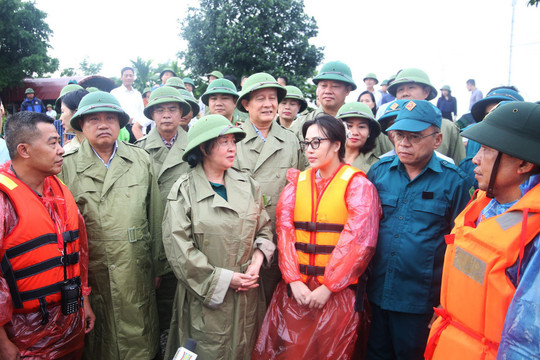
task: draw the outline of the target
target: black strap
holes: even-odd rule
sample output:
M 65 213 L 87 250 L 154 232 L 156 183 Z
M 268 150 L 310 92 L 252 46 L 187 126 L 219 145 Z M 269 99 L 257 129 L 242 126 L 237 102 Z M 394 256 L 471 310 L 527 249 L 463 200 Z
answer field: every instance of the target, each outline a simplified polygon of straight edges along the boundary
M 74 253 L 49 259 L 40 263 L 15 271 L 14 272 L 14 276 L 16 280 L 32 276 L 59 266 L 67 266 L 79 263 L 79 252 Z
M 42 317 L 41 325 L 45 325 L 48 323 L 49 319 L 49 313 L 46 306 L 47 306 L 47 304 L 44 298 L 39 298 L 40 305 L 40 309 Z
M 321 245 L 304 243 L 300 243 L 296 242 L 295 245 L 296 250 L 301 251 L 308 254 L 331 254 L 335 247 L 336 246 L 330 245 Z
M 299 269 L 300 273 L 305 275 L 312 276 L 324 276 L 325 271 L 325 267 L 306 265 L 299 264 Z
M 69 243 L 74 241 L 78 239 L 79 237 L 79 231 L 78 229 L 76 230 L 67 231 L 62 234 L 63 236 L 63 240 L 65 243 Z
M 8 258 L 4 255 L 0 263 L 0 267 L 2 274 L 9 286 L 12 300 L 15 308 L 23 308 L 22 300 L 20 296 L 16 282 L 15 275 L 12 268 Z
M 301 230 L 313 232 L 330 232 L 341 233 L 345 225 L 339 224 L 328 223 L 310 222 L 296 222 L 295 220 L 294 225 L 296 229 Z
M 47 296 L 60 292 L 64 281 L 62 281 L 57 283 L 40 288 L 19 293 L 22 300 L 23 301 L 36 300 L 34 299 L 44 298 Z M 73 281 L 79 285 L 80 285 L 80 277 L 76 277 L 69 280 L 69 281 Z
M 52 233 L 46 234 L 25 242 L 21 244 L 15 246 L 11 248 L 6 251 L 5 255 L 9 259 L 19 256 L 25 253 L 36 249 L 42 246 L 58 242 L 57 235 Z

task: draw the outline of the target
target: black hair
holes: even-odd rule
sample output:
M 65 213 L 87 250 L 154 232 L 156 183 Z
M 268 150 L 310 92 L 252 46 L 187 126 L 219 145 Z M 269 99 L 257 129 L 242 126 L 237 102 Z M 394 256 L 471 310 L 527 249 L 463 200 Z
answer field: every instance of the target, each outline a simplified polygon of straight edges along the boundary
M 80 102 L 85 95 L 89 94 L 88 90 L 80 89 L 75 91 L 70 92 L 63 96 L 61 100 L 63 104 L 73 112 L 77 110 Z
M 128 70 L 130 70 L 134 73 L 135 73 L 134 69 L 131 67 L 125 67 L 121 69 L 121 76 L 123 76 L 124 72 Z
M 363 92 L 358 96 L 357 102 L 360 102 L 361 97 L 366 94 L 369 94 L 372 100 L 374 105 L 373 109 L 371 109 L 373 114 L 375 115 L 377 113 L 378 107 L 377 109 L 377 104 L 375 98 L 375 96 L 369 91 L 367 90 Z
M 340 147 L 338 151 L 338 155 L 340 162 L 344 163 L 345 152 L 346 136 L 346 132 L 345 127 L 342 121 L 337 119 L 330 115 L 324 114 L 315 117 L 315 119 L 311 120 L 305 122 L 302 128 L 302 134 L 304 138 L 306 134 L 309 127 L 313 125 L 317 125 L 325 136 L 329 139 L 330 142 L 336 142 L 336 141 L 340 143 Z
M 475 80 L 473 79 L 468 79 L 466 83 L 471 85 L 475 86 Z
M 201 150 L 200 145 L 194 148 L 186 155 L 186 159 L 191 168 L 197 167 L 196 166 L 200 163 L 202 163 L 205 156 Z M 214 148 L 217 138 L 214 138 L 203 143 L 204 152 L 209 155 L 211 151 Z
M 282 78 L 284 80 L 286 85 L 288 85 L 289 81 L 287 77 L 288 76 L 283 75 L 279 75 L 277 79 Z
M 232 82 L 235 85 L 236 89 L 238 85 L 237 84 L 238 80 L 237 80 L 236 76 L 232 75 L 226 75 L 225 74 L 224 79 L 226 79 Z
M 29 143 L 40 136 L 40 131 L 37 127 L 37 124 L 44 123 L 53 124 L 54 120 L 45 114 L 36 112 L 22 111 L 8 117 L 5 124 L 4 131 L 6 143 L 10 157 L 13 161 L 17 156 L 17 146 L 22 143 Z

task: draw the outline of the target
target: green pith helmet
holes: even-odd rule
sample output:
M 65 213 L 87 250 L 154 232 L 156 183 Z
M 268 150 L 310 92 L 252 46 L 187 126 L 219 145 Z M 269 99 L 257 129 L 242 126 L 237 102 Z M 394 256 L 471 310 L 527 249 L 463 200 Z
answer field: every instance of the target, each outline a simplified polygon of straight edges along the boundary
M 200 108 L 200 107 L 197 100 L 188 90 L 184 89 L 178 89 L 179 92 L 182 98 L 190 105 L 191 109 L 193 112 L 192 116 L 195 117 L 199 114 Z
M 213 76 L 217 78 L 217 79 L 221 79 L 225 76 L 219 71 L 215 70 L 209 73 L 205 74 L 205 76 Z
M 236 107 L 241 111 L 247 113 L 247 111 L 242 104 L 241 101 L 247 97 L 253 92 L 261 89 L 268 88 L 276 88 L 277 92 L 278 99 L 278 103 L 282 101 L 285 97 L 287 93 L 286 88 L 280 85 L 272 75 L 265 73 L 256 73 L 247 78 L 243 86 L 238 98 Z
M 165 72 L 170 72 L 172 73 L 174 77 L 176 77 L 176 73 L 170 68 L 166 68 L 160 72 L 159 80 L 160 79 L 161 79 Z
M 188 134 L 188 144 L 181 159 L 186 160 L 190 151 L 199 146 L 199 145 L 223 135 L 234 134 L 237 142 L 242 140 L 247 135 L 241 128 L 233 126 L 228 119 L 221 115 L 217 114 L 212 114 L 203 117 L 195 122 L 189 129 Z
M 85 89 L 89 92 L 93 92 L 98 91 L 100 90 L 96 87 L 89 87 Z
M 540 165 L 540 105 L 535 103 L 516 101 L 506 101 L 500 103 L 479 123 L 464 131 L 461 135 L 465 137 L 509 155 L 535 164 Z
M 187 114 L 191 111 L 191 107 L 187 101 L 185 101 L 179 91 L 173 87 L 169 86 L 162 86 L 152 91 L 147 105 L 143 111 L 145 116 L 150 119 L 152 118 L 153 107 L 156 105 L 166 103 L 178 103 L 182 112 L 182 116 Z
M 79 108 L 71 119 L 70 124 L 72 128 L 78 131 L 82 131 L 79 121 L 84 115 L 102 112 L 113 112 L 118 114 L 120 128 L 124 127 L 128 124 L 130 117 L 121 107 L 117 99 L 109 93 L 101 91 L 97 91 L 88 94 L 82 98 L 79 104 Z
M 476 122 L 481 122 L 485 115 L 486 109 L 489 104 L 495 104 L 504 101 L 524 101 L 524 98 L 514 89 L 506 87 L 501 87 L 490 90 L 484 98 L 476 102 L 472 107 L 470 113 Z
M 27 88 L 25 91 L 25 95 L 28 94 L 33 93 L 31 94 L 35 94 L 34 90 L 31 88 Z
M 389 81 L 390 80 L 386 79 L 381 82 L 381 86 L 388 86 Z
M 344 63 L 340 61 L 333 61 L 327 63 L 323 65 L 317 76 L 313 78 L 313 82 L 317 85 L 320 80 L 332 80 L 341 81 L 351 85 L 353 92 L 357 87 L 352 77 L 352 73 L 350 68 Z
M 225 79 L 219 79 L 212 81 L 208 86 L 206 91 L 201 97 L 202 102 L 208 107 L 208 99 L 211 94 L 225 94 L 233 96 L 235 103 L 239 96 L 236 90 L 236 88 L 233 82 L 229 80 Z
M 368 73 L 368 75 L 367 73 L 363 79 L 364 83 L 366 79 L 373 79 L 375 80 L 375 84 L 378 84 L 379 82 L 376 75 L 374 74 L 376 73 Z
M 147 93 L 149 92 L 152 92 L 152 88 L 150 87 L 145 87 L 141 95 L 145 96 L 143 95 Z
M 186 89 L 183 80 L 177 77 L 172 77 L 168 79 L 167 80 L 165 84 L 165 85 L 170 86 L 177 89 Z
M 415 83 L 428 86 L 431 88 L 430 92 L 428 96 L 425 100 L 430 100 L 435 99 L 438 93 L 437 90 L 430 82 L 428 75 L 423 71 L 419 69 L 415 68 L 408 68 L 402 70 L 397 74 L 395 79 L 388 88 L 388 92 L 395 97 L 397 89 L 401 84 Z
M 443 85 L 440 90 L 442 91 L 443 90 L 447 90 L 450 94 L 451 90 L 451 87 L 448 85 Z
M 55 108 L 57 112 L 61 112 L 61 100 L 67 93 L 78 90 L 82 90 L 85 89 L 81 86 L 77 84 L 69 84 L 65 86 L 64 86 L 61 91 L 55 103 Z
M 380 134 L 381 130 L 380 124 L 376 121 L 374 117 L 371 109 L 365 103 L 357 102 L 351 102 L 343 105 L 338 111 L 336 118 L 345 121 L 350 118 L 360 118 L 367 119 L 369 124 L 370 132 L 370 137 L 376 137 Z
M 194 82 L 191 78 L 187 77 L 183 78 L 184 85 L 185 84 L 190 84 L 194 87 L 195 87 L 195 83 Z
M 294 86 L 288 85 L 289 86 L 285 86 L 287 93 L 283 100 L 288 99 L 293 99 L 299 101 L 300 105 L 299 113 L 303 112 L 307 107 L 307 102 L 304 97 L 303 94 L 300 89 Z

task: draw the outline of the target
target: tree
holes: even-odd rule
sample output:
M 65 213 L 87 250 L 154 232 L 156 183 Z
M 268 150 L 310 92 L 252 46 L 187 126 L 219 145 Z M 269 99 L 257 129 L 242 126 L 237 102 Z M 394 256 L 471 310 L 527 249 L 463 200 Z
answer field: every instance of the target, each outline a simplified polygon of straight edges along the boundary
M 76 72 L 74 68 L 70 67 L 62 70 L 60 74 L 61 77 L 72 77 L 76 75 Z
M 83 75 L 87 76 L 94 75 L 98 74 L 101 70 L 103 63 L 101 62 L 97 63 L 93 63 L 89 62 L 88 57 L 86 57 L 79 63 L 79 68 L 83 74 Z
M 136 78 L 134 83 L 134 87 L 142 93 L 146 87 L 152 86 L 152 76 L 154 71 L 152 67 L 152 60 L 144 60 L 140 57 L 137 57 L 136 61 L 130 60 L 132 65 L 135 70 L 136 74 Z
M 179 54 L 184 60 L 185 66 L 193 72 L 201 75 L 215 70 L 234 75 L 239 79 L 244 75 L 250 75 L 257 72 L 268 72 L 276 77 L 282 74 L 287 76 L 290 83 L 300 87 L 303 91 L 307 90 L 306 79 L 313 76 L 316 68 L 323 58 L 322 49 L 309 44 L 309 39 L 317 36 L 318 30 L 315 19 L 304 14 L 304 0 L 200 0 L 200 8 L 190 8 L 182 26 L 181 35 L 188 43 L 188 50 Z
M 50 48 L 49 39 L 52 31 L 44 20 L 47 14 L 36 8 L 33 2 L 24 2 L 20 0 L 0 0 L 0 46 L 0 88 L 18 86 L 23 78 L 36 75 L 40 78 L 43 74 L 53 72 L 58 69 L 58 59 L 49 57 L 46 52 Z

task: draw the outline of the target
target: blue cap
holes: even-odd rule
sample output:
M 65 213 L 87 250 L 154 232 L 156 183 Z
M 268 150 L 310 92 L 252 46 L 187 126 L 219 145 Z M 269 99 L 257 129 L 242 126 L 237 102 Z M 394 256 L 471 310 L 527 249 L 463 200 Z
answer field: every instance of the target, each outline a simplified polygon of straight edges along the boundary
M 486 107 L 490 104 L 498 103 L 502 101 L 524 101 L 524 98 L 516 91 L 510 88 L 505 87 L 501 87 L 496 89 L 491 90 L 486 96 L 486 97 L 476 102 L 471 109 L 471 114 L 476 122 L 482 121 L 486 114 L 485 113 Z
M 438 108 L 428 101 L 424 100 L 409 100 L 401 107 L 394 123 L 387 131 L 396 130 L 415 132 L 420 132 L 433 125 L 441 129 L 442 115 Z
M 377 120 L 379 123 L 383 132 L 386 134 L 387 129 L 390 125 L 390 121 L 394 120 L 405 103 L 406 104 L 409 100 L 407 99 L 402 99 L 400 100 L 395 100 L 391 102 L 387 105 L 383 114 Z

